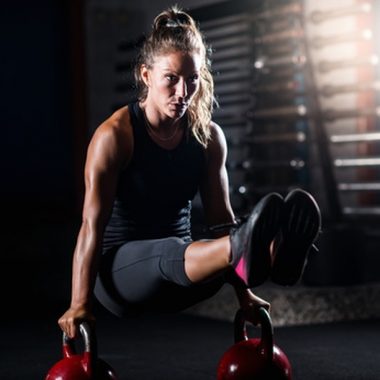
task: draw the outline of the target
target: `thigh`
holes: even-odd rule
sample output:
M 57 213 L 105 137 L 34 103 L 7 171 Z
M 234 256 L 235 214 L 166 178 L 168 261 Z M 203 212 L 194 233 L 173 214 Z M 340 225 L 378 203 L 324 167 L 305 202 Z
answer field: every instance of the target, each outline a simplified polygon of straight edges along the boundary
M 167 278 L 160 268 L 161 256 L 165 254 L 165 250 L 169 247 L 173 249 L 173 238 L 166 239 L 135 241 L 129 242 L 116 249 L 110 250 L 103 255 L 101 266 L 95 289 L 95 293 L 99 301 L 108 309 L 115 314 L 121 316 L 147 310 L 151 311 L 170 312 L 180 311 L 214 295 L 224 283 L 224 278 L 220 277 L 207 282 L 185 286 L 177 284 Z M 178 240 L 179 250 L 182 243 Z

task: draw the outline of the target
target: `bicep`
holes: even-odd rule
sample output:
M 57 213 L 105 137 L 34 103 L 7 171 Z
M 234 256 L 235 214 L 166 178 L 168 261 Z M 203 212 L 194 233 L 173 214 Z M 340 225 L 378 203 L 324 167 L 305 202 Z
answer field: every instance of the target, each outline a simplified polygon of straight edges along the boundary
M 217 129 L 213 131 L 213 138 L 207 149 L 206 156 L 206 168 L 201 186 L 201 197 L 208 225 L 212 225 L 226 223 L 230 223 L 234 221 L 234 216 L 229 197 L 229 184 L 228 175 L 226 167 L 227 148 L 223 132 L 222 132 L 218 126 Z
M 90 144 L 88 149 L 85 170 L 85 197 L 83 211 L 83 219 L 98 231 L 102 230 L 107 222 L 112 209 L 113 202 L 115 197 L 118 178 L 122 160 L 118 155 L 118 148 L 113 137 L 101 136 L 93 139 Z

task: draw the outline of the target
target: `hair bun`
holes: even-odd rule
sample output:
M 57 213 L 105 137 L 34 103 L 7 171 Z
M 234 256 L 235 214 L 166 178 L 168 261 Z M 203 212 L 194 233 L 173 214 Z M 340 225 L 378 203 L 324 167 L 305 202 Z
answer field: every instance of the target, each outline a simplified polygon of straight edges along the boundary
M 158 30 L 162 28 L 173 28 L 187 26 L 191 26 L 195 23 L 190 16 L 186 13 L 175 7 L 173 7 L 168 10 L 158 15 L 154 21 L 154 30 Z

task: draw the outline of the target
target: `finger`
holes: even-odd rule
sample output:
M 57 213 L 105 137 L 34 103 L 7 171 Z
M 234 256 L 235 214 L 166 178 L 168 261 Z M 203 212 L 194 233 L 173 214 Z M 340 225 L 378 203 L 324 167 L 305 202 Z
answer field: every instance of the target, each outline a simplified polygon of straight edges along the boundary
M 76 323 L 72 323 L 70 327 L 71 327 L 70 330 L 70 338 L 73 339 L 77 337 L 79 333 L 79 329 Z
M 73 339 L 76 337 L 77 333 L 77 328 L 75 324 L 75 323 L 68 321 L 61 321 L 59 324 L 63 332 L 69 339 Z
M 271 307 L 270 303 L 265 303 L 260 306 L 262 307 L 268 311 L 269 312 L 271 308 Z
M 63 333 L 65 333 L 68 337 L 69 333 L 68 335 L 68 329 L 66 320 L 62 318 L 61 317 L 58 321 L 58 324 Z

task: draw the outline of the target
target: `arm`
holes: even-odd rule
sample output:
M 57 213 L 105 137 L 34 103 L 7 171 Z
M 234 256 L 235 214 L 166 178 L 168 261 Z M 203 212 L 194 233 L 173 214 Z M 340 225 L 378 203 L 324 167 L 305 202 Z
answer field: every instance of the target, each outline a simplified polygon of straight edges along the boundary
M 85 196 L 82 217 L 82 222 L 74 251 L 72 273 L 72 293 L 70 307 L 58 321 L 61 328 L 69 337 L 74 337 L 77 333 L 77 326 L 82 320 L 94 321 L 91 309 L 93 289 L 97 273 L 100 255 L 103 232 L 111 212 L 117 184 L 118 174 L 128 161 L 128 152 L 132 151 L 131 143 L 132 139 L 128 138 L 128 134 L 118 121 L 108 120 L 97 129 L 89 145 L 85 168 Z
M 222 224 L 234 223 L 235 219 L 233 211 L 230 203 L 228 175 L 226 170 L 227 148 L 226 140 L 222 130 L 216 123 L 211 123 L 211 139 L 206 150 L 206 166 L 202 182 L 200 188 L 200 193 L 205 214 L 206 222 L 209 227 Z M 228 234 L 228 229 L 226 230 L 214 233 L 214 238 Z
M 204 178 L 200 189 L 202 201 L 208 225 L 210 226 L 227 223 L 233 223 L 235 219 L 230 202 L 228 176 L 226 168 L 227 148 L 226 140 L 223 132 L 217 124 L 211 123 L 211 132 L 212 139 L 209 144 L 206 151 L 206 159 L 207 165 Z M 231 271 L 228 276 L 228 280 L 234 289 L 240 305 L 246 315 L 246 319 L 257 325 L 258 319 L 258 309 L 262 306 L 269 310 L 270 304 L 262 299 L 253 294 L 251 290 L 247 288 L 240 278 L 236 275 L 234 271 Z M 228 229 L 219 233 L 215 237 L 228 234 Z
M 247 288 L 245 284 L 234 272 L 230 272 L 228 277 L 228 281 L 234 288 L 235 293 L 239 302 L 240 307 L 244 313 L 245 319 L 255 325 L 259 324 L 260 319 L 258 311 L 260 307 L 264 307 L 266 310 L 270 311 L 270 303 L 261 298 L 254 294 L 251 290 Z

